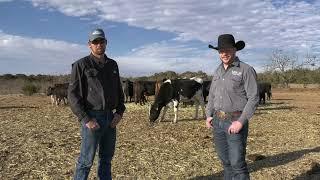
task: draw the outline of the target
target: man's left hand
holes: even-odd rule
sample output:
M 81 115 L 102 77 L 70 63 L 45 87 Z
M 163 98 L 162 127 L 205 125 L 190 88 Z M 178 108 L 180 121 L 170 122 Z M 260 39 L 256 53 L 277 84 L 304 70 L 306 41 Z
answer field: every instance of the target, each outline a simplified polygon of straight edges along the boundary
M 115 128 L 118 123 L 119 123 L 122 118 L 121 115 L 117 114 L 118 113 L 114 113 L 114 117 L 112 121 L 110 126 L 111 128 Z
M 241 122 L 237 121 L 233 121 L 231 125 L 228 130 L 228 133 L 231 134 L 235 134 L 239 133 L 243 126 Z

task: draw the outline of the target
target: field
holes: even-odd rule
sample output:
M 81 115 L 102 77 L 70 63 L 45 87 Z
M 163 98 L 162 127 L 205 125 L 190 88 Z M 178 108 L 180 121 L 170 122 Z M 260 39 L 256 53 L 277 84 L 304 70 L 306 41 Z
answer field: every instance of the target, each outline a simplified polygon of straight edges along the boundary
M 165 121 L 151 126 L 148 121 L 148 106 L 140 106 L 128 102 L 124 118 L 118 126 L 116 152 L 113 162 L 113 179 L 189 179 L 193 180 L 222 179 L 222 168 L 213 147 L 211 130 L 205 128 L 205 121 L 192 119 L 195 109 L 191 107 L 181 108 L 178 123 L 172 124 L 173 115 L 172 110 L 168 111 Z M 44 95 L 27 96 L 19 95 L 0 95 L 0 179 L 72 179 L 75 163 L 79 153 L 80 139 L 79 124 L 68 106 L 52 106 L 48 97 Z M 247 157 L 251 179 L 255 180 L 306 179 L 320 179 L 319 165 L 320 159 L 320 89 L 274 89 L 273 94 L 273 99 L 265 105 L 259 107 L 250 123 L 247 152 Z M 91 171 L 90 179 L 95 179 L 96 164 Z M 265 156 L 260 160 L 254 159 L 254 155 Z M 318 168 L 316 172 L 309 171 Z

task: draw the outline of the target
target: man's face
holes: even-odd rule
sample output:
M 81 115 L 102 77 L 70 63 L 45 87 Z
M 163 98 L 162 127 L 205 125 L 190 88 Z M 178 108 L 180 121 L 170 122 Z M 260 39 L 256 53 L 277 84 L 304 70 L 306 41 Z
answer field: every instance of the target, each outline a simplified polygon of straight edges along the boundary
M 224 64 L 228 65 L 232 63 L 234 58 L 235 58 L 236 52 L 236 48 L 226 48 L 222 49 L 219 49 L 219 52 L 218 50 L 220 58 L 223 63 Z
M 103 55 L 105 52 L 106 47 L 106 43 L 107 43 L 105 39 L 96 39 L 93 41 L 91 41 L 88 43 L 91 50 L 93 54 L 99 55 Z

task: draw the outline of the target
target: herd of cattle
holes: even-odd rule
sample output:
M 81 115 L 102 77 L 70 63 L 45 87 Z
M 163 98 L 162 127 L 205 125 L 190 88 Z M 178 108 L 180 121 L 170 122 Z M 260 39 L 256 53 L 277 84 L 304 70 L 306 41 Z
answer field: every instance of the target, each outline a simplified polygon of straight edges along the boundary
M 199 78 L 191 78 L 189 79 L 177 79 L 173 80 L 165 79 L 161 81 L 130 81 L 129 79 L 122 81 L 124 96 L 125 94 L 125 102 L 135 102 L 136 104 L 145 105 L 145 104 L 150 96 L 155 96 L 154 101 L 150 107 L 149 114 L 150 122 L 154 122 L 159 116 L 163 107 L 163 114 L 160 120 L 164 119 L 165 113 L 167 111 L 168 107 L 173 105 L 174 109 L 175 116 L 173 121 L 176 122 L 178 118 L 178 107 L 180 102 L 185 103 L 190 103 L 195 104 L 196 109 L 195 118 L 196 120 L 198 117 L 198 110 L 200 105 L 205 119 L 205 108 L 204 108 L 207 96 L 208 96 L 211 83 L 211 81 L 206 81 Z M 51 97 L 51 103 L 57 105 L 62 104 L 67 104 L 67 99 L 68 83 L 64 83 L 62 84 L 55 84 L 47 88 L 47 95 Z M 271 90 L 271 84 L 266 82 L 258 82 L 259 96 L 259 104 L 265 104 L 266 100 L 270 100 L 272 95 Z

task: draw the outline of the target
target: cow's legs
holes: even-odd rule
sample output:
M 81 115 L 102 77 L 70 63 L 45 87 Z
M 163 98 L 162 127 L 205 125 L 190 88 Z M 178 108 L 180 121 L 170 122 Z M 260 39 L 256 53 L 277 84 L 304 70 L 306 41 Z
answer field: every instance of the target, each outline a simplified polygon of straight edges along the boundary
M 160 123 L 164 118 L 169 106 L 169 104 L 165 106 L 164 106 L 162 115 L 160 119 L 159 120 Z
M 198 119 L 199 103 L 197 99 L 195 102 L 195 114 L 194 119 Z
M 68 103 L 68 99 L 67 98 L 63 98 L 64 104 L 65 105 L 69 104 Z
M 203 115 L 203 119 L 207 118 L 206 117 L 205 113 L 205 109 L 204 105 L 205 107 L 204 98 L 202 92 L 202 90 L 198 91 L 197 91 L 194 97 L 195 105 L 196 110 L 194 119 L 198 119 L 199 105 L 201 106 Z
M 60 99 L 56 96 L 55 97 L 55 103 L 58 107 Z
M 203 115 L 203 119 L 206 119 L 205 104 L 204 100 L 203 95 L 201 99 L 200 97 L 200 105 L 202 109 Z
M 52 106 L 55 102 L 55 96 L 54 95 L 50 95 L 51 101 Z
M 173 100 L 173 104 L 175 117 L 174 118 L 173 123 L 176 123 L 178 118 L 178 108 L 179 102 L 177 100 Z

